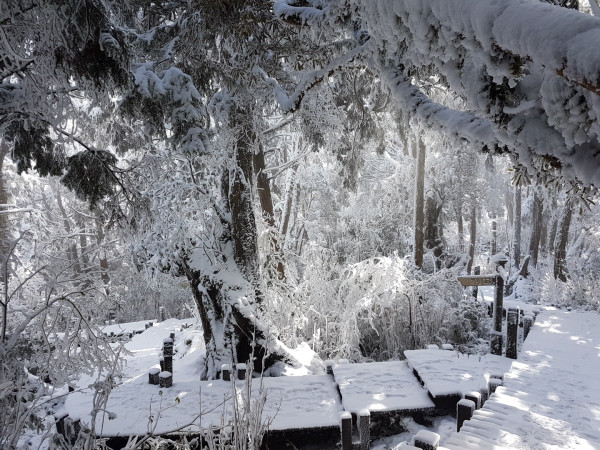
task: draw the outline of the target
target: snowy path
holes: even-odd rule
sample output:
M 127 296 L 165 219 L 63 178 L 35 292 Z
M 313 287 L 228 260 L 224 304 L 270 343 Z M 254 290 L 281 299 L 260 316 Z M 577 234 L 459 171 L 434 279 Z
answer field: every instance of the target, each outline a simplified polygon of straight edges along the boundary
M 504 385 L 488 400 L 483 409 L 476 411 L 472 419 L 464 424 L 460 433 L 454 433 L 443 445 L 449 449 L 600 449 L 600 384 L 597 377 L 600 371 L 600 316 L 593 312 L 548 311 L 539 315 L 518 359 L 506 375 Z

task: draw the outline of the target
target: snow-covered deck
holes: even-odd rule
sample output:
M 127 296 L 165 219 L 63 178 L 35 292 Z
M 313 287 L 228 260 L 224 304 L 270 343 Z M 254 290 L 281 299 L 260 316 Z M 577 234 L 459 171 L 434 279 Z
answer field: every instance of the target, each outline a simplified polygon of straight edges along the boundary
M 509 370 L 512 360 L 499 356 L 489 354 L 484 356 L 463 354 L 453 351 L 426 349 L 428 350 L 408 350 L 404 352 L 410 367 L 415 370 L 429 392 L 434 397 L 438 397 L 456 395 L 460 396 L 472 391 L 478 391 L 487 384 L 487 379 L 491 375 L 502 375 Z
M 433 409 L 435 405 L 429 397 L 427 392 L 420 384 L 405 361 L 386 362 L 357 364 L 338 364 L 333 367 L 335 381 L 338 385 L 341 393 L 343 406 L 348 411 L 355 413 L 367 408 L 370 412 L 396 411 L 412 411 L 428 409 Z
M 514 362 L 510 371 L 505 375 L 504 384 L 469 421 L 465 422 L 460 432 L 452 435 L 443 445 L 450 449 L 529 449 L 534 448 L 557 449 L 600 449 L 600 385 L 597 380 L 600 369 L 600 330 L 598 313 L 589 312 L 547 311 L 540 314 L 525 343 L 518 360 Z

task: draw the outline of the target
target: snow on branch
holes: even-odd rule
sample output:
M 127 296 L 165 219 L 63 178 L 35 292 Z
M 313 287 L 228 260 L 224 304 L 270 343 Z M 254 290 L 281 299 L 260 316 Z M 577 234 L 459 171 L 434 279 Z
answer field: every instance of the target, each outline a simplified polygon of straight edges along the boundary
M 275 98 L 284 112 L 285 113 L 292 113 L 298 109 L 305 95 L 314 87 L 337 71 L 343 68 L 355 58 L 364 50 L 365 46 L 357 46 L 342 56 L 335 58 L 324 68 L 306 73 L 292 94 L 288 96 L 277 80 L 268 76 L 264 70 L 259 66 L 255 66 L 253 71 L 256 76 L 262 77 L 264 81 L 272 87 Z
M 419 87 L 415 85 L 405 76 L 392 69 L 381 69 L 383 78 L 390 88 L 395 99 L 407 110 L 414 114 L 427 124 L 471 141 L 486 144 L 494 143 L 494 136 L 492 124 L 489 120 L 483 119 L 470 112 L 454 110 L 430 99 Z
M 295 6 L 300 2 L 297 0 L 278 0 L 274 2 L 273 11 L 276 17 L 286 22 L 296 25 L 306 25 L 317 26 L 321 25 L 326 16 L 328 10 L 328 6 L 322 9 L 312 6 Z

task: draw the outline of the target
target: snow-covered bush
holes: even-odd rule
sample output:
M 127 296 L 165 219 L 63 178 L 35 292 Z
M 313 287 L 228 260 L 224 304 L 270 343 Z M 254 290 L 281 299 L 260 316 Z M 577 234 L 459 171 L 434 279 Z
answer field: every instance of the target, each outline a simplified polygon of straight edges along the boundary
M 306 313 L 307 323 L 304 332 L 313 334 L 304 336 L 323 357 L 343 356 L 353 359 L 371 358 L 379 360 L 402 358 L 404 350 L 424 347 L 431 343 L 450 343 L 466 347 L 474 345 L 486 334 L 486 309 L 473 299 L 463 297 L 463 290 L 458 282 L 454 271 L 445 269 L 427 275 L 413 267 L 409 260 L 394 256 L 373 258 L 348 266 L 335 277 L 318 272 L 321 279 L 309 281 L 310 273 L 306 273 L 308 285 L 313 286 L 312 297 L 307 291 L 302 292 L 311 303 Z

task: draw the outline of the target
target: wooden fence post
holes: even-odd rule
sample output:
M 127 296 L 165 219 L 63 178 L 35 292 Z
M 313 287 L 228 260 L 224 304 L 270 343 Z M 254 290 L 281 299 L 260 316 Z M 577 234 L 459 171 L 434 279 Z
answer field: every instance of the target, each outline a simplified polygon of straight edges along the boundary
M 357 417 L 357 426 L 359 434 L 360 442 L 360 450 L 368 450 L 370 447 L 370 412 L 367 408 L 358 412 Z
M 503 337 L 502 332 L 503 310 L 503 300 L 504 280 L 502 276 L 498 274 L 495 277 L 495 288 L 494 309 L 493 322 L 494 326 L 492 332 L 490 344 L 490 350 L 492 354 L 502 356 L 502 351 Z
M 481 408 L 482 404 L 482 396 L 480 392 L 478 391 L 473 391 L 466 394 L 465 394 L 464 398 L 468 400 L 472 400 L 475 405 L 475 409 L 477 409 Z
M 352 416 L 350 412 L 345 411 L 341 413 L 341 446 L 342 450 L 353 450 L 352 435 Z
M 473 285 L 473 289 L 472 293 L 474 298 L 477 299 L 478 295 L 478 287 L 476 284 L 474 287 Z M 481 270 L 480 266 L 475 266 L 473 269 L 473 274 L 476 275 L 480 275 L 481 271 Z
M 423 450 L 435 450 L 439 447 L 440 435 L 436 433 L 426 430 L 420 430 L 413 438 L 414 443 L 414 447 L 419 448 Z
M 244 363 L 239 363 L 237 364 L 236 365 L 237 375 L 237 379 L 240 380 L 245 380 L 247 375 L 247 365 Z
M 475 410 L 475 404 L 472 400 L 462 399 L 457 404 L 457 432 L 459 432 L 462 426 L 466 420 L 470 420 Z
M 221 369 L 221 376 L 222 380 L 227 381 L 231 381 L 231 377 L 230 366 L 229 364 L 222 364 Z
M 515 308 L 510 308 L 507 313 L 507 333 L 506 354 L 506 358 L 517 359 L 518 335 L 519 315 L 519 309 Z

